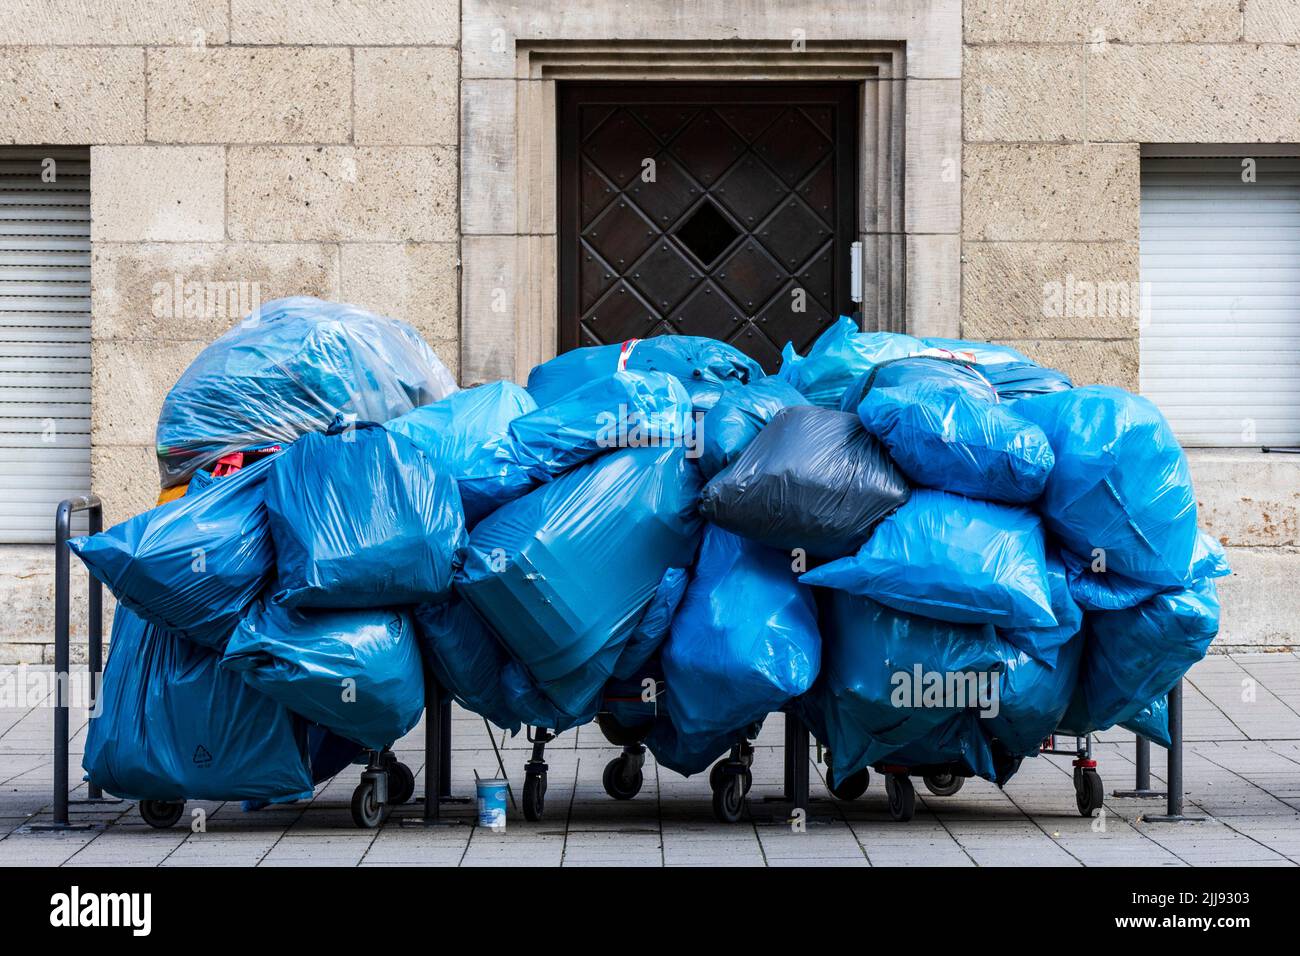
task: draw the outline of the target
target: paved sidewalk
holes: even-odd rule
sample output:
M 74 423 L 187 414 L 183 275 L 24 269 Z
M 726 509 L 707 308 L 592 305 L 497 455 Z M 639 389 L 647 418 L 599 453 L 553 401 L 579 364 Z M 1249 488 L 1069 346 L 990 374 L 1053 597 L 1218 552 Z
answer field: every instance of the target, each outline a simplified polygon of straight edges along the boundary
M 0 710 L 0 865 L 132 866 L 435 865 L 726 865 L 730 866 L 1009 865 L 1297 865 L 1300 861 L 1300 655 L 1286 653 L 1210 657 L 1191 671 L 1186 692 L 1187 738 L 1185 770 L 1188 811 L 1205 815 L 1204 823 L 1172 825 L 1142 822 L 1142 814 L 1162 812 L 1163 802 L 1115 798 L 1109 792 L 1133 786 L 1132 735 L 1113 731 L 1102 735 L 1096 749 L 1108 796 L 1103 817 L 1086 821 L 1075 810 L 1069 758 L 1029 759 L 1004 790 L 974 779 L 952 798 L 936 798 L 918 786 L 917 817 L 905 825 L 890 820 L 878 777 L 863 798 L 849 805 L 830 799 L 815 763 L 810 823 L 802 833 L 785 824 L 751 820 L 730 826 L 713 822 L 706 776 L 686 779 L 647 762 L 645 787 L 635 800 L 617 803 L 604 794 L 600 780 L 604 764 L 615 755 L 593 725 L 565 734 L 547 748 L 550 770 L 546 819 L 530 825 L 513 813 L 506 833 L 476 829 L 469 806 L 452 806 L 445 812 L 459 824 L 431 829 L 401 823 L 419 816 L 418 805 L 403 807 L 378 831 L 355 830 L 347 805 L 358 775 L 352 768 L 319 789 L 311 801 L 244 814 L 237 804 L 204 803 L 206 833 L 180 826 L 161 832 L 144 825 L 131 802 L 74 811 L 74 819 L 102 823 L 101 829 L 61 833 L 29 832 L 25 825 L 50 817 L 52 710 Z M 457 710 L 453 733 L 453 792 L 472 796 L 474 773 L 496 774 L 496 760 L 482 720 Z M 752 799 L 780 792 L 782 727 L 779 715 L 769 719 L 756 750 Z M 417 793 L 423 792 L 421 727 L 398 744 L 399 756 L 418 772 Z M 507 770 L 518 786 L 525 757 L 523 737 L 501 742 Z M 75 718 L 73 779 L 77 777 L 85 720 Z M 1163 781 L 1164 751 L 1153 747 L 1153 776 Z

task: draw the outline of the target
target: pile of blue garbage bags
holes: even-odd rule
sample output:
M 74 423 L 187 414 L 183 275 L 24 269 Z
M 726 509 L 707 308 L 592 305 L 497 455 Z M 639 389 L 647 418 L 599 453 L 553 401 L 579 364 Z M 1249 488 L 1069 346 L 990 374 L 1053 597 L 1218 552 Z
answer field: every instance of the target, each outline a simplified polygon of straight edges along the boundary
M 941 766 L 1004 783 L 1053 731 L 1085 733 L 1118 724 L 1167 743 L 1166 695 L 1217 634 L 1216 578 L 1229 572 L 1221 546 L 1199 530 L 1186 458 L 1155 405 L 1115 387 L 1082 386 L 1004 346 L 862 331 L 843 317 L 802 356 L 789 347 L 775 376 L 725 342 L 677 335 L 574 350 L 533 369 L 526 387 L 504 381 L 460 389 L 410 326 L 351 307 L 300 297 L 272 302 L 204 351 L 167 396 L 157 430 L 162 483 L 185 494 L 70 546 L 118 599 L 100 716 L 92 721 L 85 752 L 87 778 L 130 799 L 298 800 L 362 751 L 389 747 L 419 721 L 429 679 L 469 710 L 514 734 L 527 724 L 561 732 L 601 717 L 643 741 L 663 765 L 688 775 L 705 769 L 777 710 L 799 714 L 830 751 L 838 780 L 870 765 Z

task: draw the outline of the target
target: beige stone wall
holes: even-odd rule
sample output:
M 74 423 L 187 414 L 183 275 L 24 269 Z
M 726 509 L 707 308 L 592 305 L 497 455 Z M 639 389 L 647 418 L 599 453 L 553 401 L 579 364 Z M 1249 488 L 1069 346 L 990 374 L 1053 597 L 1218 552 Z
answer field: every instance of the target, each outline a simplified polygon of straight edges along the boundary
M 348 300 L 413 323 L 455 373 L 459 356 L 459 4 L 454 0 L 3 0 L 0 11 L 0 143 L 92 146 L 93 486 L 106 499 L 110 523 L 153 505 L 159 490 L 152 433 L 163 395 L 200 349 L 241 318 L 219 309 L 195 317 L 167 309 L 155 291 L 156 284 L 235 282 L 264 301 L 298 292 Z M 52 552 L 46 547 L 0 547 L 3 601 L 13 612 L 0 627 L 0 663 L 37 662 L 48 656 L 53 602 Z M 76 574 L 73 631 L 84 635 L 84 574 Z
M 1300 46 L 1300 5 L 1291 0 L 965 0 L 963 79 L 963 239 L 962 314 L 964 335 L 1006 342 L 1070 372 L 1079 383 L 1104 382 L 1138 388 L 1137 315 L 1098 308 L 1093 314 L 1044 316 L 1044 286 L 1052 282 L 1137 283 L 1140 143 L 1297 142 L 1300 138 Z
M 1300 4 L 1295 0 L 964 0 L 963 118 L 962 327 L 966 337 L 1004 341 L 1071 373 L 1077 383 L 1104 382 L 1138 390 L 1138 314 L 1098 307 L 1092 314 L 1045 315 L 1045 287 L 1050 283 L 1132 284 L 1139 281 L 1139 182 L 1141 143 L 1300 143 Z M 1223 613 L 1218 649 L 1295 646 L 1300 600 L 1292 583 L 1300 569 L 1300 464 L 1293 456 L 1195 450 L 1190 454 L 1202 525 L 1226 544 L 1235 573 L 1220 584 Z
M 152 460 L 153 426 L 163 393 L 200 349 L 240 318 L 220 309 L 198 317 L 173 314 L 155 293 L 156 283 L 237 281 L 263 301 L 298 292 L 345 299 L 408 320 L 420 330 L 454 372 L 458 363 L 458 4 L 453 0 L 298 0 L 273 4 L 222 0 L 8 0 L 0 27 L 0 138 L 18 144 L 92 145 L 93 335 L 93 481 L 116 519 L 151 505 L 158 488 Z

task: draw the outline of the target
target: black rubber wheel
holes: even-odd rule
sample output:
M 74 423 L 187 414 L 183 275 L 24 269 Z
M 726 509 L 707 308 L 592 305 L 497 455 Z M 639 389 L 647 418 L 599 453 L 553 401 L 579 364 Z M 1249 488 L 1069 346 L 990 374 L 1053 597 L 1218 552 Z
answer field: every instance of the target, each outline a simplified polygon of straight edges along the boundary
M 888 774 L 885 781 L 890 815 L 897 822 L 907 822 L 913 818 L 915 810 L 915 789 L 909 777 L 901 774 Z
M 630 777 L 627 772 L 628 759 L 625 755 L 614 758 L 605 766 L 602 777 L 602 783 L 607 794 L 615 800 L 629 800 L 635 797 L 643 786 L 644 778 L 642 770 L 638 768 Z
M 541 820 L 544 814 L 547 779 L 545 773 L 530 773 L 526 772 L 522 796 L 525 819 L 530 822 L 537 822 Z
M 389 810 L 388 804 L 381 803 L 376 799 L 375 786 L 372 780 L 363 779 L 355 789 L 352 796 L 350 806 L 352 818 L 356 826 L 367 829 L 375 828 L 381 825 L 387 817 Z
M 139 802 L 139 811 L 142 818 L 148 825 L 154 828 L 163 829 L 169 828 L 179 821 L 184 812 L 186 803 L 181 801 L 144 800 Z
M 952 773 L 941 773 L 939 774 L 931 774 L 923 776 L 923 783 L 933 795 L 945 797 L 952 796 L 961 790 L 964 784 L 965 778 Z
M 745 795 L 744 780 L 740 774 L 726 773 L 720 787 L 714 788 L 712 802 L 714 814 L 717 820 L 724 823 L 735 823 L 740 820 L 743 812 Z
M 1102 807 L 1104 798 L 1104 789 L 1102 780 L 1096 770 L 1085 769 L 1075 775 L 1076 802 L 1079 813 L 1084 817 L 1092 817 L 1096 811 Z
M 728 762 L 727 758 L 723 758 L 715 763 L 711 768 L 709 774 L 709 780 L 710 788 L 715 791 L 721 786 Z
M 395 760 L 387 769 L 388 777 L 388 788 L 389 804 L 393 806 L 405 804 L 413 797 L 415 789 L 415 780 L 414 773 L 408 765 Z
M 832 768 L 828 766 L 826 770 L 826 784 L 828 789 L 835 798 L 842 801 L 854 801 L 863 795 L 869 787 L 870 773 L 869 768 L 863 768 L 853 773 L 841 783 L 835 779 Z

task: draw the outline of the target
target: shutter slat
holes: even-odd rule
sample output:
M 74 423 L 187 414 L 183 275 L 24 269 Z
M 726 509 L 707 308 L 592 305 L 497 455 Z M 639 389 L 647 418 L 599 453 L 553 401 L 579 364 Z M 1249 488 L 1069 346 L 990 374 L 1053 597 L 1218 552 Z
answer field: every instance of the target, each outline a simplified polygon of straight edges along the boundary
M 32 237 L 64 236 L 77 237 L 90 235 L 90 222 L 88 217 L 83 221 L 37 221 L 29 219 L 6 219 L 0 216 L 0 236 L 11 237 L 27 236 Z
M 79 327 L 56 327 L 10 326 L 0 323 L 0 343 L 11 342 L 35 342 L 90 343 L 90 325 Z
M 0 312 L 40 311 L 43 307 L 53 311 L 66 312 L 73 311 L 90 313 L 91 309 L 91 301 L 88 295 L 84 297 L 58 295 L 36 296 L 0 296 Z
M 0 324 L 10 328 L 33 327 L 41 328 L 46 327 L 90 328 L 91 320 L 90 312 L 60 312 L 8 311 L 0 310 Z
M 0 251 L 49 251 L 87 253 L 87 263 L 90 249 L 89 233 L 84 237 L 52 237 L 32 236 L 14 237 L 0 234 Z

